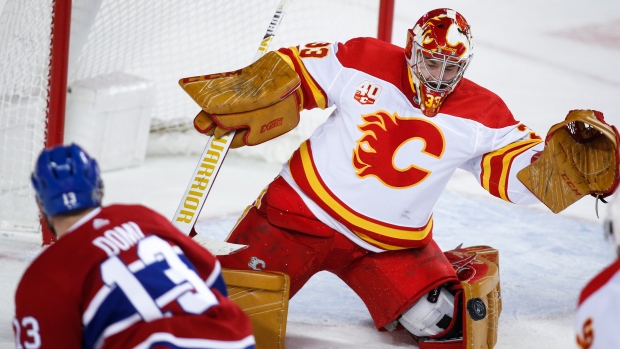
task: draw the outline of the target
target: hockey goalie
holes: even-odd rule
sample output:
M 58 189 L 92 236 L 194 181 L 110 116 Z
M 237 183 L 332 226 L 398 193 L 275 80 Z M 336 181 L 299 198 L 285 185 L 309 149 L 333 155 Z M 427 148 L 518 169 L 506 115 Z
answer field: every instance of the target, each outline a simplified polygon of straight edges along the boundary
M 288 295 L 291 299 L 318 271 L 328 271 L 339 277 L 363 300 L 378 331 L 408 331 L 421 348 L 494 348 L 501 307 L 499 252 L 490 246 L 475 246 L 443 251 L 433 239 L 433 208 L 453 173 L 459 168 L 472 173 L 481 186 L 492 195 L 515 204 L 543 203 L 557 213 L 588 193 L 601 199 L 613 193 L 618 185 L 618 133 L 597 110 L 571 110 L 565 120 L 553 127 L 545 139 L 515 119 L 500 97 L 463 76 L 472 59 L 474 43 L 469 24 L 462 15 L 452 9 L 442 8 L 425 13 L 408 32 L 405 49 L 371 38 L 355 38 L 343 43 L 313 43 L 271 51 L 254 63 L 235 72 L 181 79 L 180 85 L 203 110 L 193 121 L 198 132 L 218 137 L 236 129 L 232 147 L 257 145 L 287 132 L 298 124 L 301 109 L 336 107 L 330 116 L 292 155 L 280 173 L 245 211 L 226 241 L 249 246 L 239 252 L 220 257 L 222 266 L 231 270 L 286 275 Z M 283 324 L 269 333 L 278 337 L 278 347 L 284 347 Z M 255 334 L 260 348 L 260 334 Z

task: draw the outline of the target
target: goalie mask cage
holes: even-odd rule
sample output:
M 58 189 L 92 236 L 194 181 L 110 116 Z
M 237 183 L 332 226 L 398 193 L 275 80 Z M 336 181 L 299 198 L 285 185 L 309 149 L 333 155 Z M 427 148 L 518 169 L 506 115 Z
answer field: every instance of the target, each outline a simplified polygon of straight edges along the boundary
M 167 153 L 171 154 L 200 153 L 207 139 L 193 130 L 192 121 L 200 108 L 182 91 L 177 82 L 180 78 L 239 69 L 250 64 L 278 4 L 277 0 L 174 0 L 0 0 L 0 151 L 0 231 L 40 231 L 39 215 L 30 182 L 30 174 L 37 156 L 44 147 L 63 143 L 65 101 L 73 85 L 84 80 L 122 74 L 146 80 L 154 87 L 156 97 L 151 110 L 148 154 Z M 345 41 L 356 36 L 371 36 L 390 41 L 394 0 L 293 0 L 269 49 L 311 42 Z M 288 142 L 296 146 L 306 138 L 322 117 L 307 117 L 303 112 L 299 133 L 291 132 Z M 269 161 L 286 159 L 290 153 L 277 155 L 283 146 L 264 144 L 268 149 L 248 149 L 249 155 L 259 153 Z M 304 119 L 316 119 L 304 130 Z M 187 141 L 198 136 L 201 143 L 197 144 Z

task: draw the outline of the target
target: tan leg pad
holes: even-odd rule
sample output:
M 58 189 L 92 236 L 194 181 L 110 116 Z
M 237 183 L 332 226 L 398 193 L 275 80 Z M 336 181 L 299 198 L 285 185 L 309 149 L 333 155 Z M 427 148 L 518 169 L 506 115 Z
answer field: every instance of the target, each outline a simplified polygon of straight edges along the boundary
M 499 255 L 497 250 L 484 245 L 466 248 L 468 254 L 475 254 L 476 258 L 470 267 L 476 272 L 469 279 L 461 281 L 464 294 L 464 300 L 465 322 L 463 327 L 465 344 L 464 349 L 490 349 L 494 347 L 497 341 L 498 322 L 502 307 L 500 294 L 499 265 Z
M 288 308 L 289 292 L 290 284 L 288 275 L 279 272 L 263 271 L 236 270 L 223 268 L 222 273 L 228 289 L 230 299 L 234 301 L 250 317 L 256 342 L 255 349 L 284 349 Z
M 456 296 L 462 293 L 462 326 L 463 336 L 456 338 L 441 338 L 422 339 L 419 343 L 420 349 L 493 349 L 497 341 L 498 322 L 502 307 L 499 274 L 499 254 L 497 250 L 488 246 L 473 246 L 445 252 L 446 256 L 453 264 L 461 285 L 455 285 L 457 292 Z

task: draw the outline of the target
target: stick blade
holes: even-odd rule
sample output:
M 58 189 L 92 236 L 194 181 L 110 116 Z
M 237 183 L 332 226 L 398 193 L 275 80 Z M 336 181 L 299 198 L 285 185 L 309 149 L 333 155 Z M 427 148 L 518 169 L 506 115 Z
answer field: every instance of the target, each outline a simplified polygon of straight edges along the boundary
M 212 239 L 199 235 L 193 236 L 193 240 L 205 248 L 214 255 L 228 255 L 248 247 L 246 245 L 229 243 L 227 242 Z

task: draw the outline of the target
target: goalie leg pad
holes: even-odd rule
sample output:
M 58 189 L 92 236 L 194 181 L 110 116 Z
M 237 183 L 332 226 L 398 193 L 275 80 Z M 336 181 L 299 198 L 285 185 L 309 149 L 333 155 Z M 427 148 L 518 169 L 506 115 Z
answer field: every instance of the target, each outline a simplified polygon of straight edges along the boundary
M 474 246 L 445 252 L 446 257 L 451 261 L 455 268 L 460 281 L 454 288 L 456 290 L 455 297 L 460 305 L 460 310 L 462 325 L 462 338 L 451 338 L 446 333 L 455 334 L 454 328 L 450 328 L 444 333 L 420 339 L 419 344 L 419 349 L 491 349 L 496 345 L 499 316 L 502 308 L 499 275 L 499 255 L 496 249 L 486 246 Z
M 256 343 L 255 349 L 284 349 L 288 309 L 290 281 L 287 274 L 276 272 L 238 270 L 223 268 L 222 273 L 228 289 L 230 299 L 234 301 L 250 318 Z
M 491 248 L 481 247 L 476 247 L 480 249 L 477 251 L 472 248 L 467 253 L 472 253 L 477 255 L 474 263 L 471 264 L 472 275 L 461 281 L 461 286 L 463 289 L 464 339 L 467 349 L 480 348 L 493 348 L 497 341 L 497 335 L 499 316 L 501 312 L 501 293 L 500 288 L 498 254 L 497 250 Z M 487 257 L 494 260 L 497 264 L 487 259 Z

